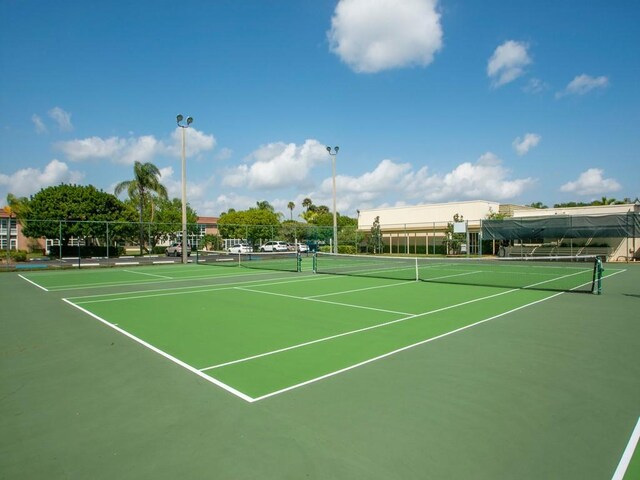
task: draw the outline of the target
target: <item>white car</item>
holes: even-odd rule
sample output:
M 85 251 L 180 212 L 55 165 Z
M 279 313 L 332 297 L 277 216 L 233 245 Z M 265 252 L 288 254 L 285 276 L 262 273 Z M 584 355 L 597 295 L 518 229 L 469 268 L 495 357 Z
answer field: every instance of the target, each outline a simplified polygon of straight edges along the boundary
M 240 254 L 243 253 L 252 253 L 254 248 L 250 245 L 245 243 L 239 243 L 231 246 L 226 250 L 230 253 Z
M 288 248 L 286 242 L 280 241 L 270 241 L 263 244 L 260 248 L 260 252 L 284 252 L 288 251 Z
M 302 243 L 298 243 L 297 246 L 297 251 L 301 253 L 305 253 L 309 252 L 309 248 L 307 244 Z

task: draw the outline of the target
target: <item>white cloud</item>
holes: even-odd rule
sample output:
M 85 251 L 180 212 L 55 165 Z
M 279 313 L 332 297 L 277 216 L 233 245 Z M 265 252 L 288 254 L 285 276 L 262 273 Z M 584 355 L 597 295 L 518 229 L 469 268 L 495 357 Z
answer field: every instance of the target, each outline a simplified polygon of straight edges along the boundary
M 70 161 L 82 161 L 90 159 L 116 159 L 120 157 L 122 152 L 126 148 L 127 141 L 117 137 L 112 137 L 105 139 L 93 136 L 88 138 L 63 142 L 59 142 L 54 145 L 55 148 L 63 152 Z
M 267 190 L 292 186 L 298 186 L 309 182 L 309 172 L 315 165 L 328 161 L 329 157 L 324 145 L 320 144 L 317 140 L 310 139 L 300 146 L 292 143 L 286 144 L 282 142 L 272 143 L 261 147 L 248 156 L 248 162 L 228 171 L 223 179 L 223 185 L 234 187 L 246 187 L 252 190 L 266 189 Z
M 576 76 L 567 86 L 563 91 L 556 94 L 557 98 L 567 95 L 583 95 L 595 89 L 601 89 L 605 88 L 609 85 L 609 81 L 606 76 L 592 77 L 583 73 L 582 75 Z
M 40 116 L 36 114 L 33 114 L 31 118 L 32 121 L 34 125 L 35 129 L 38 134 L 48 133 L 48 130 L 42 120 Z
M 327 34 L 330 44 L 331 51 L 356 72 L 371 73 L 383 70 L 417 65 L 425 66 L 431 63 L 435 54 L 442 48 L 442 38 L 443 34 L 436 0 L 340 0 L 334 12 L 331 29 Z
M 210 188 L 214 183 L 213 178 L 199 178 L 189 174 L 189 168 L 187 165 L 187 201 L 192 207 L 199 204 L 204 201 Z M 166 187 L 169 198 L 182 198 L 182 171 L 180 168 L 175 179 L 173 167 L 160 168 L 160 182 Z
M 233 150 L 229 148 L 225 147 L 221 148 L 216 156 L 216 159 L 222 161 L 230 159 L 233 155 Z
M 215 137 L 212 135 L 208 135 L 192 127 L 184 129 L 185 137 L 185 152 L 187 157 L 191 157 L 196 156 L 205 151 L 211 150 L 215 147 L 216 143 Z M 182 142 L 182 127 L 176 127 L 171 136 L 172 144 L 166 148 L 170 155 L 181 156 Z
M 143 162 L 152 161 L 155 155 L 181 156 L 181 130 L 178 126 L 171 135 L 170 146 L 150 135 L 126 138 L 112 137 L 104 139 L 96 136 L 87 138 L 55 143 L 54 147 L 63 152 L 70 161 L 83 161 L 95 159 L 108 159 L 115 163 L 130 165 L 136 161 Z M 186 138 L 186 153 L 188 157 L 196 156 L 205 151 L 214 148 L 216 142 L 213 135 L 207 135 L 193 128 L 185 130 Z
M 459 165 L 450 172 L 443 175 L 430 174 L 428 167 L 423 167 L 416 171 L 410 164 L 400 164 L 387 159 L 381 161 L 374 170 L 357 177 L 341 175 L 337 177 L 338 211 L 350 210 L 355 207 L 366 208 L 379 205 L 378 200 L 395 193 L 406 199 L 415 199 L 419 201 L 454 201 L 474 199 L 488 199 L 503 200 L 516 197 L 535 184 L 535 180 L 531 178 L 509 179 L 509 170 L 504 167 L 501 160 L 492 153 L 488 152 L 481 156 L 476 163 L 465 162 Z M 328 205 L 332 198 L 332 187 L 331 178 L 326 178 L 322 184 L 320 191 L 313 195 L 314 203 L 324 203 Z
M 19 170 L 10 175 L 0 174 L 0 186 L 7 187 L 6 190 L 17 196 L 28 196 L 36 193 L 41 189 L 46 187 L 63 183 L 79 183 L 84 177 L 83 173 L 76 171 L 71 171 L 66 163 L 54 159 L 41 170 L 36 168 L 27 168 Z
M 151 161 L 155 155 L 162 152 L 163 147 L 162 143 L 156 140 L 154 136 L 142 136 L 137 138 L 131 138 L 121 143 L 122 147 L 117 156 L 114 160 L 122 164 L 133 164 L 137 161 L 144 163 Z
M 532 148 L 538 145 L 541 139 L 540 135 L 533 133 L 527 133 L 522 140 L 519 136 L 513 141 L 512 146 L 516 151 L 518 155 L 522 156 L 526 154 Z
M 211 200 L 205 200 L 198 202 L 194 202 L 193 205 L 201 216 L 218 216 L 221 212 L 225 212 L 232 208 L 238 211 L 248 209 L 256 206 L 256 200 L 257 199 L 235 194 L 237 193 L 231 193 L 227 194 L 222 194 Z
M 530 94 L 538 94 L 542 93 L 546 91 L 550 88 L 548 84 L 542 80 L 537 78 L 531 78 L 528 82 L 523 88 L 523 91 Z
M 535 180 L 531 178 L 517 179 L 509 179 L 509 170 L 502 166 L 502 162 L 495 154 L 488 152 L 480 157 L 475 164 L 468 162 L 460 164 L 453 170 L 443 176 L 437 175 L 429 176 L 426 167 L 422 169 L 412 178 L 409 189 L 416 197 L 431 201 L 448 201 L 478 199 L 506 200 L 517 196 L 535 184 Z
M 498 87 L 511 82 L 522 75 L 526 66 L 533 63 L 527 51 L 529 47 L 526 43 L 510 40 L 497 47 L 492 56 L 488 61 L 487 74 L 492 80 L 492 86 Z
M 561 186 L 560 190 L 563 192 L 575 193 L 581 195 L 593 195 L 604 194 L 617 191 L 621 189 L 621 185 L 614 179 L 610 178 L 603 178 L 604 171 L 601 169 L 595 168 L 591 168 L 580 174 L 577 180 L 568 182 Z
M 399 164 L 387 159 L 383 159 L 372 172 L 367 172 L 359 177 L 354 177 L 339 175 L 336 178 L 336 183 L 342 193 L 344 191 L 354 193 L 381 193 L 396 189 L 405 180 L 405 176 L 411 171 L 411 165 L 407 163 Z M 322 184 L 321 189 L 326 192 L 332 192 L 332 178 L 326 178 Z
M 71 114 L 65 111 L 59 107 L 55 107 L 48 111 L 49 117 L 53 119 L 57 124 L 60 131 L 73 131 L 73 126 L 71 122 Z

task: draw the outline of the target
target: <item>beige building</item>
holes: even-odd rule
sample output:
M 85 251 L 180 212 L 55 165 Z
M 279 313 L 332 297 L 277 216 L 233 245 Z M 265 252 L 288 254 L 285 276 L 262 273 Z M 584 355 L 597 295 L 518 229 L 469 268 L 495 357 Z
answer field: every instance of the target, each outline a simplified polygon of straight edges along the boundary
M 443 249 L 443 245 L 449 225 L 454 222 L 455 214 L 464 224 L 457 228 L 466 235 L 463 252 L 471 254 L 495 254 L 495 244 L 481 248 L 481 240 L 482 222 L 496 213 L 515 218 L 537 218 L 555 216 L 572 216 L 625 214 L 631 212 L 640 213 L 640 204 L 630 204 L 564 208 L 535 209 L 531 207 L 480 200 L 470 201 L 370 209 L 358 211 L 358 230 L 370 232 L 376 218 L 379 222 L 385 251 L 397 254 L 431 254 L 446 253 Z M 599 239 L 609 245 L 608 251 L 610 260 L 639 256 L 640 239 L 627 237 Z

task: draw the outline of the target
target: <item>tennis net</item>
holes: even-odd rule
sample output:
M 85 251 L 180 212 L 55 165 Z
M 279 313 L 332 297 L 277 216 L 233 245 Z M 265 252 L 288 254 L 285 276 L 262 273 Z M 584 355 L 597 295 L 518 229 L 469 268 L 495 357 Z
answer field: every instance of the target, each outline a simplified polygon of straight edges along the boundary
M 203 265 L 210 265 L 230 267 L 240 267 L 267 270 L 286 271 L 299 272 L 301 261 L 298 252 L 249 253 L 235 254 L 220 252 L 198 252 L 197 263 Z
M 593 292 L 599 288 L 602 270 L 601 262 L 597 256 L 480 258 L 449 258 L 443 257 L 423 258 L 338 254 L 319 252 L 314 256 L 314 273 L 330 274 L 456 284 L 557 291 Z

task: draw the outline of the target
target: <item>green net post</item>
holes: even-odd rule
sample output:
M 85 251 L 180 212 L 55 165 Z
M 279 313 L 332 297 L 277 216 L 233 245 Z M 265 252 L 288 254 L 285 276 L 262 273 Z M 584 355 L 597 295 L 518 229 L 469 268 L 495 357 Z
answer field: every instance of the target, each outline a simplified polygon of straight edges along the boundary
M 317 273 L 317 252 L 315 252 L 313 253 L 312 262 L 312 269 L 313 273 Z
M 599 296 L 602 292 L 602 274 L 604 271 L 604 269 L 602 261 L 600 257 L 597 257 L 596 260 L 596 287 L 597 293 Z
M 301 266 L 302 264 L 302 257 L 300 253 L 298 251 L 297 256 L 297 272 L 301 272 L 302 270 Z

